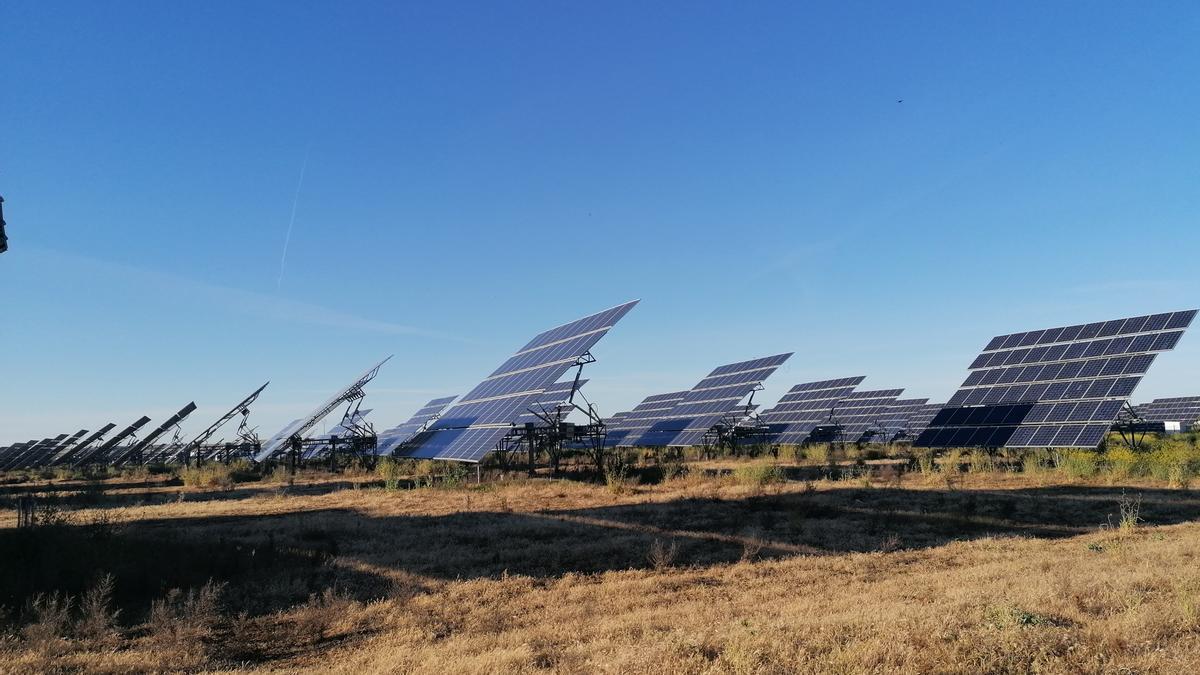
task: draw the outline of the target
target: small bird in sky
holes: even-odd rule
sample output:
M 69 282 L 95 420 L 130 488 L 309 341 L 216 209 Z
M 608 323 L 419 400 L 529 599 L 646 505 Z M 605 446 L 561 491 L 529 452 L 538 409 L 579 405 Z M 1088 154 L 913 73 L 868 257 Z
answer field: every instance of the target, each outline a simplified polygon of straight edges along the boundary
M 896 101 L 898 104 L 902 104 L 903 103 L 903 99 L 900 99 Z

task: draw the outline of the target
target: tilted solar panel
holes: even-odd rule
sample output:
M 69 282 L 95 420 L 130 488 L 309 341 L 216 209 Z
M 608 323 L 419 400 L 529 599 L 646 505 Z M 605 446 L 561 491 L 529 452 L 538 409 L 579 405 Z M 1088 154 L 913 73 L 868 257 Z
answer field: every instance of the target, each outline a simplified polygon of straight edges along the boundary
M 286 450 L 293 437 L 301 437 L 305 434 L 338 406 L 364 397 L 363 388 L 376 376 L 383 365 L 393 357 L 389 356 L 367 370 L 353 382 L 343 388 L 306 417 L 294 421 L 278 432 L 265 444 L 255 457 L 255 461 L 263 462 Z
M 782 444 L 801 444 L 807 441 L 811 433 L 820 425 L 829 423 L 836 403 L 851 394 L 866 376 L 853 377 L 804 383 L 793 386 L 774 407 L 762 413 L 759 419 L 768 426 L 772 442 Z
M 814 435 L 810 440 L 857 442 L 884 416 L 904 389 L 892 389 L 890 390 L 856 391 L 848 394 L 834 405 L 829 422 L 814 430 Z
M 902 399 L 895 400 L 879 419 L 875 427 L 868 431 L 869 438 L 865 437 L 859 440 L 868 440 L 875 442 L 889 443 L 907 430 L 913 417 L 925 407 L 928 402 L 928 398 Z
M 941 410 L 945 404 L 941 403 L 935 404 L 926 404 L 912 414 L 904 431 L 902 438 L 909 441 L 915 440 L 928 426 L 930 422 Z
M 396 454 L 403 457 L 479 462 L 508 433 L 518 416 L 536 402 L 539 395 L 579 361 L 638 301 L 632 301 L 546 331 L 535 337 L 451 408 L 427 430 L 397 449 Z
M 654 447 L 659 446 L 684 446 L 698 444 L 709 430 L 731 412 L 770 375 L 793 354 L 787 353 L 721 366 L 715 369 L 694 387 L 666 414 L 638 437 L 625 439 L 629 445 Z
M 398 426 L 379 433 L 377 443 L 376 454 L 382 456 L 390 454 L 397 446 L 411 439 L 440 414 L 452 403 L 457 396 L 449 396 L 434 399 L 428 402 L 417 411 L 409 420 Z
M 969 377 L 913 444 L 918 447 L 1095 447 L 1100 443 L 1157 354 L 1173 349 L 1197 312 L 1190 310 L 994 337 L 971 365 Z
M 520 425 L 530 423 L 537 425 L 545 424 L 545 417 L 554 417 L 560 408 L 565 406 L 574 391 L 583 387 L 589 380 L 582 379 L 577 383 L 571 380 L 550 385 L 531 405 L 514 420 L 515 424 Z
M 1182 430 L 1188 430 L 1200 420 L 1200 396 L 1189 396 L 1187 397 L 1160 398 L 1137 407 L 1138 414 L 1144 421 L 1172 421 L 1179 422 Z
M 679 391 L 653 395 L 646 398 L 620 420 L 607 428 L 606 446 L 630 446 L 629 442 L 638 438 L 654 424 L 665 417 L 686 395 L 688 391 Z

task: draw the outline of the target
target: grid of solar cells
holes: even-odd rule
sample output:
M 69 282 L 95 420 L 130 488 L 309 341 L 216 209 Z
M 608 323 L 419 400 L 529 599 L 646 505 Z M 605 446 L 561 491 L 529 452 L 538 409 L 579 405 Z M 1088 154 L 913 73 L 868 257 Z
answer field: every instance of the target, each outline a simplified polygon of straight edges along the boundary
M 532 423 L 536 425 L 544 425 L 545 421 L 539 414 L 545 416 L 554 416 L 560 408 L 567 407 L 567 403 L 576 384 L 573 380 L 552 384 L 534 400 L 532 404 L 515 419 L 514 423 L 518 425 Z M 586 384 L 588 380 L 582 378 L 577 385 L 580 389 Z
M 645 399 L 616 424 L 607 428 L 606 445 L 628 447 L 655 424 L 666 417 L 687 394 L 687 390 L 649 396 Z
M 638 301 L 632 301 L 546 331 L 535 337 L 451 408 L 428 430 L 397 450 L 398 454 L 406 457 L 476 462 L 483 458 L 510 429 L 516 418 L 536 401 L 539 394 L 553 384 L 601 339 Z
M 897 399 L 892 404 L 882 415 L 873 429 L 869 440 L 875 442 L 889 443 L 899 435 L 907 431 L 912 417 L 924 408 L 928 402 L 928 397 L 918 399 Z
M 1157 353 L 1173 349 L 1198 312 L 1189 310 L 994 337 L 969 367 L 972 372 L 913 445 L 921 447 L 1094 447 L 1100 443 Z
M 457 395 L 432 399 L 424 405 L 410 418 L 402 424 L 377 434 L 376 454 L 381 456 L 389 454 L 399 445 L 411 439 L 418 433 L 431 421 L 443 412 L 454 400 Z
M 1183 430 L 1188 430 L 1200 420 L 1200 396 L 1190 396 L 1188 397 L 1160 398 L 1137 407 L 1138 415 L 1145 421 L 1175 421 L 1179 422 Z
M 918 437 L 928 426 L 931 421 L 941 410 L 946 405 L 941 403 L 924 405 L 910 417 L 907 427 L 903 434 L 903 438 L 909 440 L 913 440 Z
M 862 438 L 865 433 L 878 424 L 880 420 L 889 410 L 904 389 L 885 390 L 861 391 L 852 392 L 836 403 L 832 412 L 831 426 L 836 427 L 836 434 L 844 441 L 853 442 Z
M 760 420 L 767 426 L 773 442 L 783 444 L 803 444 L 817 426 L 827 422 L 836 403 L 849 394 L 864 380 L 865 376 L 854 377 L 804 383 L 793 386 L 778 402 L 775 406 L 760 415 Z
M 632 445 L 652 447 L 697 445 L 710 429 L 736 408 L 751 392 L 759 388 L 762 382 L 790 357 L 791 352 L 725 365 L 715 369 L 692 388 L 672 410 L 631 443 Z

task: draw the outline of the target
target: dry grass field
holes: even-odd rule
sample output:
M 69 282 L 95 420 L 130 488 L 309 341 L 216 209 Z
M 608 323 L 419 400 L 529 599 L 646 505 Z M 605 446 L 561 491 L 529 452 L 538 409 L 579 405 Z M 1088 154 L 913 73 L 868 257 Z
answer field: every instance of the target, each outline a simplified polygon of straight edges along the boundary
M 845 480 L 783 481 L 769 471 L 739 468 L 730 476 L 699 471 L 652 485 L 609 486 L 559 480 L 520 480 L 462 487 L 393 490 L 343 477 L 302 477 L 296 484 L 242 483 L 227 491 L 189 488 L 148 478 L 6 484 L 0 487 L 0 603 L 6 604 L 0 670 L 11 673 L 212 671 L 385 672 L 591 672 L 652 673 L 919 672 L 1194 672 L 1200 648 L 1200 495 L 1150 479 L 1072 479 L 1060 472 L 944 471 L 902 474 L 890 468 Z M 37 493 L 41 525 L 17 529 L 14 502 Z

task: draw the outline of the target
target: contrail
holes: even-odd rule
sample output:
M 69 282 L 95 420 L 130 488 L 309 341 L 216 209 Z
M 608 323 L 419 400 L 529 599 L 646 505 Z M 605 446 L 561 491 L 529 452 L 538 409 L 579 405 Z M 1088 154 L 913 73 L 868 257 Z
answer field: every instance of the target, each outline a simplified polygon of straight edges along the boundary
M 281 257 L 279 274 L 277 280 L 277 290 L 281 288 L 282 279 L 285 267 L 287 254 L 296 214 L 298 199 L 302 186 L 309 156 L 311 145 L 306 150 L 297 186 L 295 193 L 285 240 L 285 243 Z

